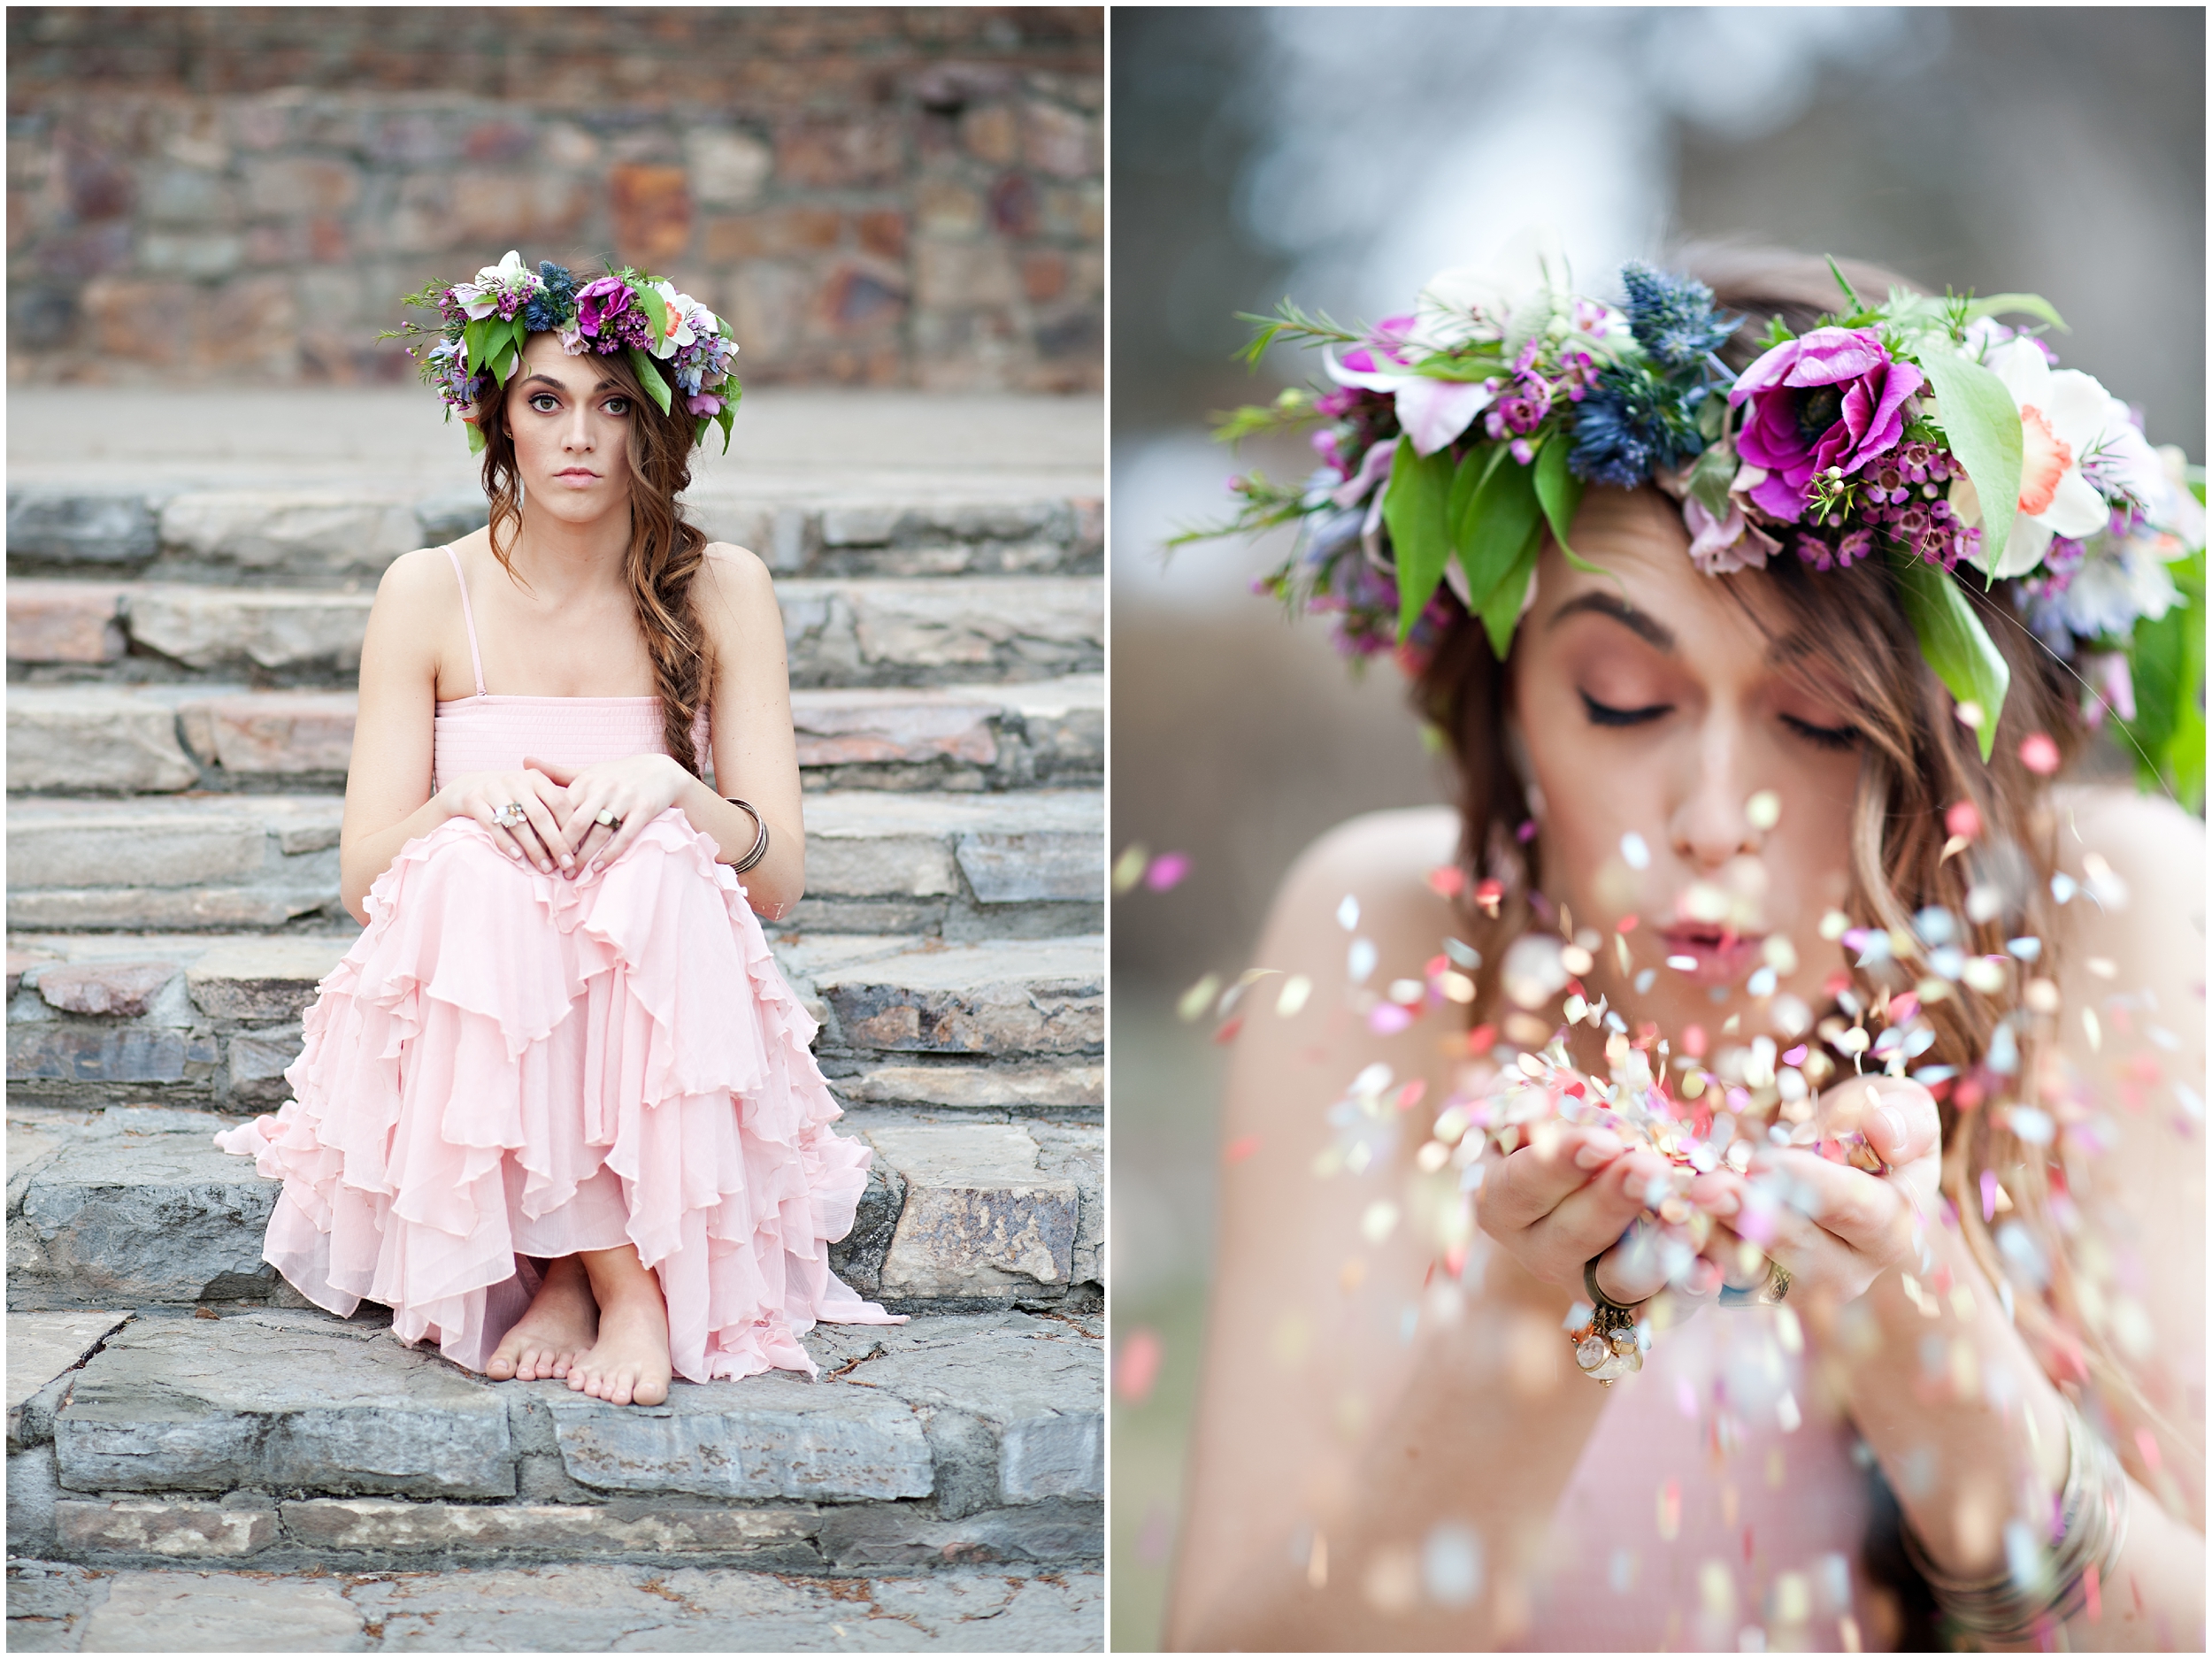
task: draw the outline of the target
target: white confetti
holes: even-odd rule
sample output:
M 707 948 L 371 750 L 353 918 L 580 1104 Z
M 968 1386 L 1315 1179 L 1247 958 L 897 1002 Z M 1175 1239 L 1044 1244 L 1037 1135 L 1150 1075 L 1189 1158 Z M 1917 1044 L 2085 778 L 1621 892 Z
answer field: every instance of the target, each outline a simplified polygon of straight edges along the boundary
M 1622 857 L 1632 869 L 1640 870 L 1647 868 L 1651 862 L 1651 855 L 1647 845 L 1639 833 L 1631 831 L 1622 836 L 1619 845 Z
M 1312 989 L 1312 981 L 1307 975 L 1295 975 L 1286 979 L 1279 995 L 1275 1010 L 1279 1017 L 1286 1018 L 1294 1017 L 1305 1006 Z
M 1772 829 L 1778 824 L 1781 813 L 1781 802 L 1778 794 L 1771 790 L 1762 790 L 1749 797 L 1745 809 L 1747 819 L 1755 829 L 1764 831 Z
M 1665 960 L 1665 966 L 1681 972 L 1694 972 L 1699 965 L 1696 957 L 1689 956 L 1669 956 Z M 1639 990 L 1643 988 L 1640 984 Z
M 1335 913 L 1337 922 L 1343 930 L 1350 932 L 1357 926 L 1361 912 L 1356 896 L 1348 894 L 1340 902 Z
M 1348 952 L 1347 964 L 1347 975 L 1354 985 L 1363 984 L 1373 973 L 1378 959 L 1377 948 L 1371 941 L 1362 938 L 1354 941 Z

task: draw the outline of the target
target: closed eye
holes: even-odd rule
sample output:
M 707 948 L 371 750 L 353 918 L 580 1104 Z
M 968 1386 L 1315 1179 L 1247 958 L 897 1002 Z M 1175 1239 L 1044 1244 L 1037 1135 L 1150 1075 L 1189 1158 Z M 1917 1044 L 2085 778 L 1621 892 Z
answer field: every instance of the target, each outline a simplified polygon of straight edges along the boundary
M 1855 726 L 1824 727 L 1785 713 L 1781 718 L 1783 724 L 1796 734 L 1821 748 L 1835 750 L 1851 749 L 1858 744 L 1862 734 Z
M 1601 703 L 1586 693 L 1579 693 L 1588 718 L 1592 724 L 1602 726 L 1630 726 L 1647 723 L 1659 718 L 1672 711 L 1672 704 L 1661 704 L 1632 709 L 1621 709 Z

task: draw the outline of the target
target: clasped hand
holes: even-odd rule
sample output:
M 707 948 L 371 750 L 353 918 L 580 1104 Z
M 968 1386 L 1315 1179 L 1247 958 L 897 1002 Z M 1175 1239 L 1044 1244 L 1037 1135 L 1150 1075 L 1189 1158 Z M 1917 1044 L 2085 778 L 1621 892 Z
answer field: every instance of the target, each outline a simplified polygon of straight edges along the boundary
M 1824 1136 L 1861 1130 L 1890 1171 L 1879 1175 L 1825 1158 L 1812 1148 L 1759 1146 L 1741 1175 L 1727 1168 L 1693 1177 L 1647 1147 L 1631 1146 L 1601 1126 L 1552 1124 L 1508 1156 L 1490 1151 L 1476 1204 L 1479 1223 L 1524 1270 L 1541 1280 L 1584 1294 L 1583 1267 L 1595 1256 L 1597 1286 L 1610 1300 L 1632 1305 L 1671 1285 L 1677 1298 L 1696 1306 L 1725 1287 L 1749 1289 L 1765 1281 L 1772 1260 L 1789 1271 L 1793 1299 L 1841 1304 L 1863 1294 L 1880 1273 L 1915 1255 L 1922 1217 L 1932 1213 L 1939 1188 L 1939 1125 L 1933 1097 L 1921 1085 L 1885 1076 L 1847 1078 L 1819 1096 L 1812 1122 Z M 1670 1194 L 1686 1201 L 1681 1221 L 1663 1221 L 1654 1210 Z
M 448 796 L 456 816 L 466 816 L 483 825 L 499 847 L 511 857 L 528 860 L 543 872 L 573 875 L 610 865 L 629 848 L 646 824 L 679 800 L 689 775 L 665 755 L 642 755 L 573 768 L 526 756 L 522 769 L 472 773 L 454 781 Z M 522 808 L 519 821 L 501 821 L 510 803 Z M 600 823 L 601 812 L 611 812 L 613 822 Z

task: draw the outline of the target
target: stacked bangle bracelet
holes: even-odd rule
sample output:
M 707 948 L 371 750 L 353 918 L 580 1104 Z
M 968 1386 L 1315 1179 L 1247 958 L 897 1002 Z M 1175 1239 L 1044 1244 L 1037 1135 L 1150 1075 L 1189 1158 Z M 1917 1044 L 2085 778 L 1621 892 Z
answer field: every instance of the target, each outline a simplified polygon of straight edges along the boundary
M 1987 1577 L 1968 1578 L 1954 1576 L 1933 1565 L 1909 1524 L 1901 1529 L 1905 1553 L 1930 1586 L 1951 1632 L 1987 1642 L 2022 1643 L 2047 1633 L 2038 1627 L 2062 1623 L 2088 1604 L 2119 1554 L 2126 1537 L 2128 1486 L 2116 1456 L 2081 1418 L 2074 1405 L 2062 1397 L 2069 1442 L 2069 1471 L 2058 1502 L 2059 1529 L 2046 1547 Z
M 742 874 L 758 864 L 767 852 L 771 834 L 765 819 L 758 810 L 748 802 L 735 797 L 725 797 L 731 804 L 740 807 L 754 819 L 757 831 L 756 840 L 750 849 L 731 867 L 735 874 Z

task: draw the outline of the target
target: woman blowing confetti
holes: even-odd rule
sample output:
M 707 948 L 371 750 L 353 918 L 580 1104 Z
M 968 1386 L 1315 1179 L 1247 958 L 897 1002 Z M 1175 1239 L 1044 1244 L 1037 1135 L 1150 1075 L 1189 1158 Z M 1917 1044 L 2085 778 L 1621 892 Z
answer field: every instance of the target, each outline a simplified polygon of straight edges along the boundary
M 1324 470 L 1295 488 L 1242 478 L 1240 528 L 1296 520 L 1301 544 L 1269 590 L 1335 618 L 1348 651 L 1394 649 L 1457 763 L 1459 807 L 1357 818 L 1313 847 L 1286 880 L 1238 1002 L 1217 1298 L 1169 1638 L 1183 1647 L 2200 1647 L 2203 1641 L 2202 827 L 2170 797 L 2201 787 L 2201 517 L 2177 453 L 2153 450 L 2131 412 L 2044 343 L 2057 318 L 2033 296 L 1933 299 L 1865 267 L 1732 256 L 1687 277 L 1631 265 L 1615 305 L 1575 296 L 1555 257 L 1517 285 L 1448 273 L 1411 315 L 1355 332 L 1286 307 L 1263 331 L 1325 344 L 1331 385 L 1237 417 L 1232 433 L 1311 424 Z M 2055 780 L 2102 719 L 2140 757 L 2150 793 Z

